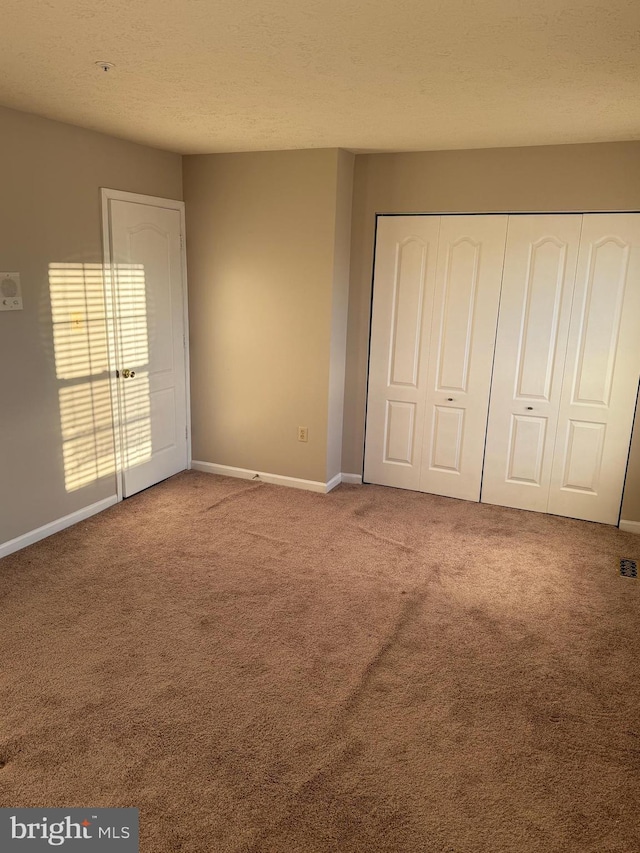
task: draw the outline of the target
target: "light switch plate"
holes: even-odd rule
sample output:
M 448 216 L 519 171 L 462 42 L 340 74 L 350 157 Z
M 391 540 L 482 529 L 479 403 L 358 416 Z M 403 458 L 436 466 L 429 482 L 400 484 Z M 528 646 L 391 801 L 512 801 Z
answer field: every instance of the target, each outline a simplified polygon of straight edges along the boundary
M 22 310 L 23 306 L 22 301 L 22 295 L 20 277 L 20 273 L 16 272 L 0 272 L 0 311 Z

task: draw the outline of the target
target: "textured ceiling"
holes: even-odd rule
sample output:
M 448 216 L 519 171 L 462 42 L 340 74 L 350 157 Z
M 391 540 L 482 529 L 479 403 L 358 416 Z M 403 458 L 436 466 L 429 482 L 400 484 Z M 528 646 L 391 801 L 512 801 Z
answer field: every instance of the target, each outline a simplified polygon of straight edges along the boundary
M 183 153 L 329 147 L 382 151 L 491 147 L 640 139 L 640 0 L 337 0 L 104 0 L 1 0 L 0 104 Z M 117 66 L 107 74 L 96 69 L 95 60 L 108 60 Z

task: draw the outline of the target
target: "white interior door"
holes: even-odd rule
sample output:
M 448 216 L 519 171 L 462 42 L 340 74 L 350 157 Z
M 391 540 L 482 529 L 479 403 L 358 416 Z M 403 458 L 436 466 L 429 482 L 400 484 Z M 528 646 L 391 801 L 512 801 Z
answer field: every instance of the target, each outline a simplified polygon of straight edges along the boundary
M 482 491 L 482 502 L 547 512 L 552 466 L 561 396 L 582 219 L 582 215 L 519 215 L 509 217 L 509 222 L 489 413 Z
M 560 402 L 558 431 L 552 469 L 548 512 L 612 524 L 618 521 L 640 372 L 640 216 L 634 214 L 598 215 L 584 215 L 568 345 L 564 383 Z
M 424 345 L 428 350 L 426 393 L 426 419 L 424 424 L 420 490 L 446 496 L 479 501 L 492 366 L 508 216 L 489 215 L 484 216 L 442 216 L 440 228 L 433 317 L 429 339 Z
M 118 373 L 118 395 L 120 403 L 120 465 L 123 475 L 123 495 L 127 497 L 188 467 L 185 315 L 181 237 L 181 213 L 179 209 L 121 200 L 111 199 L 109 203 L 110 243 L 115 326 L 114 344 Z
M 440 216 L 382 216 L 378 218 L 376 240 L 364 472 L 364 481 L 416 490 L 420 489 L 420 475 L 426 394 L 428 344 L 433 302 Z

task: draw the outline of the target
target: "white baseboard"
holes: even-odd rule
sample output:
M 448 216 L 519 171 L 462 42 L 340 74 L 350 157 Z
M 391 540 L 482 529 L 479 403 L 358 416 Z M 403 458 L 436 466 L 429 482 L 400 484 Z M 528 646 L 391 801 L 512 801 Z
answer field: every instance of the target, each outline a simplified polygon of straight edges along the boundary
M 244 479 L 260 481 L 266 483 L 296 488 L 325 494 L 340 483 L 340 474 L 327 483 L 314 481 L 247 469 L 200 461 L 192 460 L 192 468 L 197 471 Z
M 631 533 L 640 534 L 640 522 L 627 520 L 621 520 L 619 526 L 620 530 Z
M 342 475 L 339 473 L 329 480 L 326 485 L 326 491 L 327 493 L 342 483 Z
M 6 542 L 0 545 L 0 558 L 33 544 L 51 535 L 105 510 L 118 502 L 117 496 L 113 495 L 45 525 L 41 527 Z
M 362 475 L 358 474 L 346 473 L 341 473 L 341 483 L 353 484 L 362 485 Z
M 325 483 L 321 481 L 314 481 L 247 469 L 200 461 L 192 459 L 191 466 L 193 470 L 251 480 L 259 480 L 266 483 L 296 488 L 326 494 L 342 483 L 357 484 L 362 484 L 362 475 L 345 473 L 339 473 Z

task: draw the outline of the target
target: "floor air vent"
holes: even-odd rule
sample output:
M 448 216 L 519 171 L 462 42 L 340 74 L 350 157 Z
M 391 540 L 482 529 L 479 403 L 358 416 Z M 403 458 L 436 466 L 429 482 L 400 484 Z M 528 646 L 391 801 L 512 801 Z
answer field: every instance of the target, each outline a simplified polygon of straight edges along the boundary
M 620 575 L 623 577 L 633 578 L 637 578 L 638 574 L 638 563 L 636 560 L 626 559 L 620 559 Z

